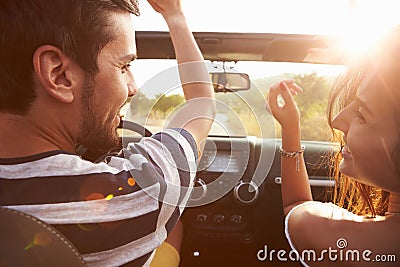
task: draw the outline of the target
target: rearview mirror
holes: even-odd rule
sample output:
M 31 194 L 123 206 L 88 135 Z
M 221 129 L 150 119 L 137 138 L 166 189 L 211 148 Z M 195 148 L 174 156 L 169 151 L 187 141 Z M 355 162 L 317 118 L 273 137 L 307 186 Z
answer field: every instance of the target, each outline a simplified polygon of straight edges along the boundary
M 214 91 L 217 92 L 233 92 L 242 90 L 246 90 L 250 89 L 250 85 L 251 85 L 250 79 L 248 75 L 244 73 L 233 73 L 221 72 L 217 72 L 215 73 L 210 73 L 212 84 L 213 82 Z

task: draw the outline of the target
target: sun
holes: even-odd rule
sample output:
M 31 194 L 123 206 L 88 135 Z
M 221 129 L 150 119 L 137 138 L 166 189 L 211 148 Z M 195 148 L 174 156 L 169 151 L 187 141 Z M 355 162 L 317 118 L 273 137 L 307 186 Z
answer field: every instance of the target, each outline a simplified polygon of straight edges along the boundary
M 397 13 L 398 0 L 365 0 L 359 1 L 354 0 L 349 2 L 351 5 L 349 11 L 349 15 L 348 22 L 345 29 L 342 30 L 342 33 L 339 37 L 339 45 L 342 49 L 346 50 L 348 54 L 361 56 L 368 53 L 371 49 L 375 47 L 380 40 L 396 25 L 400 25 L 400 19 Z
M 324 49 L 311 49 L 305 60 L 309 62 L 316 62 L 325 63 L 329 62 L 333 63 L 344 62 L 340 59 L 350 60 L 348 59 L 359 59 L 369 54 L 389 31 L 395 26 L 400 24 L 400 16 L 396 15 L 398 1 L 394 0 L 347 0 L 345 6 L 341 6 L 346 10 L 340 13 L 342 17 L 332 20 L 330 24 L 325 25 L 327 32 L 322 29 L 320 37 L 327 44 L 328 48 Z

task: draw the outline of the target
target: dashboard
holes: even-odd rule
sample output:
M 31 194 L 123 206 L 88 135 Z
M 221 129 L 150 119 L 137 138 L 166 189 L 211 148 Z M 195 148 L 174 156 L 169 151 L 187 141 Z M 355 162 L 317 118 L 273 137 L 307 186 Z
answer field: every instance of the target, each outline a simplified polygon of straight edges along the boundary
M 290 250 L 284 236 L 284 219 L 280 194 L 280 158 L 278 152 L 281 140 L 273 139 L 263 139 L 250 137 L 236 138 L 212 137 L 207 140 L 196 178 L 194 193 L 182 217 L 184 228 L 184 241 L 181 259 L 183 266 L 226 266 L 227 262 L 232 266 L 265 266 L 265 262 L 260 262 L 257 258 L 256 253 L 266 245 L 275 248 L 285 248 Z M 318 200 L 326 200 L 330 197 L 329 190 L 334 184 L 328 177 L 328 170 L 321 163 L 332 150 L 332 145 L 322 142 L 303 142 L 306 147 L 305 158 L 314 197 Z M 288 266 L 288 264 L 276 262 L 272 266 Z M 302 266 L 293 262 L 290 266 Z
M 198 170 L 195 185 L 191 199 L 189 203 L 190 207 L 202 206 L 214 202 L 223 197 L 236 187 L 245 176 L 250 161 L 250 157 L 253 153 L 254 145 L 248 138 L 235 138 L 234 140 L 226 138 L 209 138 L 206 142 L 202 156 L 198 165 Z
M 221 151 L 216 152 L 211 150 L 207 150 L 203 153 L 201 162 L 198 167 L 199 171 L 210 172 L 208 173 L 215 172 L 220 173 L 224 172 L 229 173 L 238 173 L 244 166 L 243 159 L 247 159 L 248 153 L 242 153 L 242 151 L 227 151 L 229 150 Z
M 271 248 L 291 250 L 284 236 L 284 220 L 281 197 L 280 157 L 278 150 L 282 142 L 278 139 L 265 139 L 250 136 L 246 137 L 211 137 L 207 138 L 202 156 L 199 162 L 193 192 L 181 218 L 184 226 L 184 235 L 181 253 L 181 266 L 205 266 L 209 267 L 226 266 L 266 266 L 269 262 L 260 262 L 257 258 L 257 252 L 266 245 Z M 332 144 L 325 142 L 301 141 L 306 148 L 304 156 L 314 199 L 322 201 L 330 201 L 332 197 L 332 187 L 335 182 L 330 180 L 326 160 L 334 151 Z M 271 266 L 302 266 L 296 262 L 272 262 Z M 125 142 L 138 142 L 137 138 L 130 139 L 126 138 Z

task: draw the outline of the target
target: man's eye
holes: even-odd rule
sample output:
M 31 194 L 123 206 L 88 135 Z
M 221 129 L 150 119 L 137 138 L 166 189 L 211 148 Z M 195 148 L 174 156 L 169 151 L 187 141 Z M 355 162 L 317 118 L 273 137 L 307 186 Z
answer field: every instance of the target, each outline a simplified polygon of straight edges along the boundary
M 121 68 L 123 72 L 124 73 L 128 71 L 128 70 L 131 66 L 131 64 L 129 63 L 125 65 Z

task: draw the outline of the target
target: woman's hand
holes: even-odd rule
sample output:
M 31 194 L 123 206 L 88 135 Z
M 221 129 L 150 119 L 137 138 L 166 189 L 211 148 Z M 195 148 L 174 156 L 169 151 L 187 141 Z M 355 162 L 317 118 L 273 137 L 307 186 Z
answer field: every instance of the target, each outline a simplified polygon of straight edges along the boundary
M 181 4 L 181 0 L 148 0 L 149 3 L 153 8 L 156 12 L 158 12 L 166 18 L 167 18 L 177 13 L 182 13 Z
M 300 114 L 297 106 L 294 101 L 293 96 L 303 91 L 293 80 L 282 80 L 272 85 L 269 91 L 267 99 L 268 105 L 270 110 L 272 114 L 278 121 L 281 124 L 282 130 L 293 129 L 299 128 L 300 120 Z M 280 94 L 284 101 L 283 105 L 278 103 L 278 98 Z
M 299 109 L 294 101 L 293 96 L 303 91 L 293 80 L 283 80 L 271 86 L 267 99 L 270 110 L 273 116 L 278 120 L 282 127 L 282 148 L 284 151 L 291 152 L 299 151 L 301 149 L 300 116 Z M 285 217 L 293 207 L 307 201 L 312 201 L 311 189 L 309 184 L 309 180 L 304 160 L 302 153 L 296 157 L 287 157 L 282 154 L 281 159 L 281 172 L 282 182 L 281 187 L 282 201 Z M 283 105 L 278 104 L 278 96 L 281 95 L 284 101 Z

